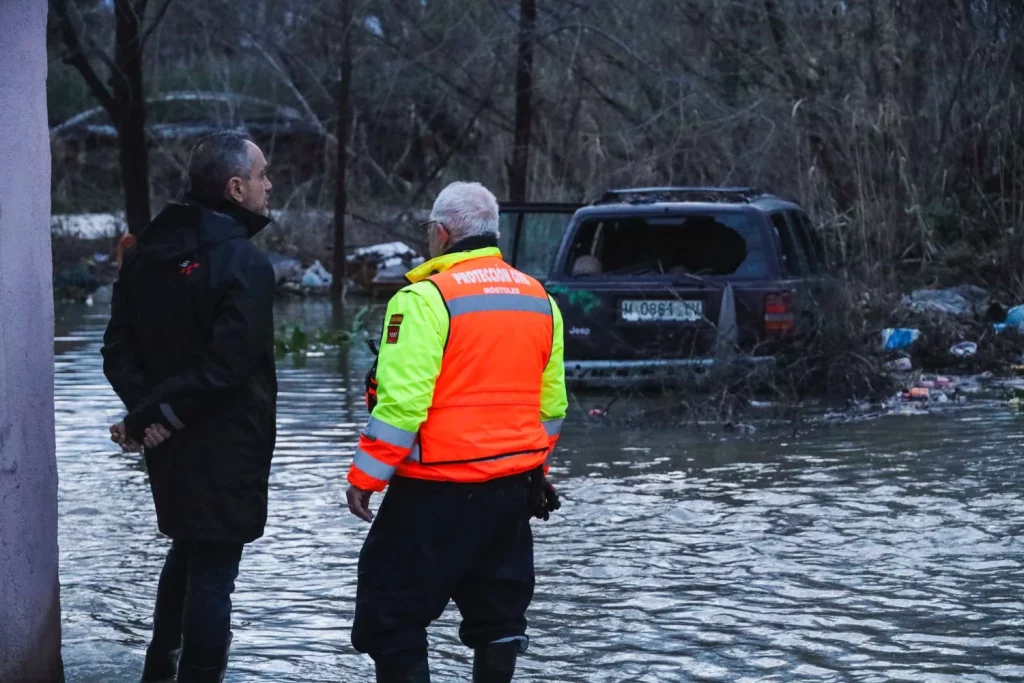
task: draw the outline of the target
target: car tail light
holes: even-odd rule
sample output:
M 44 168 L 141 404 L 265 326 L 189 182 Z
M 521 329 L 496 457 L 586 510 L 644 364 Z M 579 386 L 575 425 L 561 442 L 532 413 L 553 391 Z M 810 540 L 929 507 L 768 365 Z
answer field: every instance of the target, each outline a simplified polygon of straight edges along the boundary
M 795 317 L 793 312 L 792 297 L 791 293 L 774 293 L 765 296 L 764 309 L 764 314 L 765 333 L 782 334 L 793 331 L 795 324 Z

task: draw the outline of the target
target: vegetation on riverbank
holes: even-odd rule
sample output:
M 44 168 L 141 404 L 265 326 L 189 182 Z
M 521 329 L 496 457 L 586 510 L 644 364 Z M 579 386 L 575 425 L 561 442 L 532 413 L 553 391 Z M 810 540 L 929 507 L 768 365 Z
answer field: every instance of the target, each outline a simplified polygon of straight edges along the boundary
M 53 146 L 53 202 L 56 213 L 121 210 L 130 193 L 145 193 L 155 209 L 184 190 L 188 150 L 199 131 L 234 125 L 251 131 L 271 159 L 275 206 L 320 218 L 267 231 L 265 245 L 303 262 L 331 264 L 339 157 L 348 161 L 346 244 L 401 241 L 422 247 L 409 216 L 428 207 L 431 196 L 452 179 L 480 179 L 503 198 L 586 202 L 610 187 L 666 184 L 751 185 L 799 200 L 822 231 L 834 271 L 844 283 L 845 301 L 781 356 L 771 375 L 722 376 L 683 409 L 770 397 L 845 399 L 883 397 L 901 382 L 888 365 L 904 352 L 915 368 L 946 372 L 1013 372 L 1024 346 L 1014 333 L 995 334 L 998 310 L 942 317 L 906 309 L 900 298 L 913 290 L 976 285 L 1004 308 L 1024 302 L 1024 5 L 1015 0 L 945 3 L 926 0 L 809 3 L 792 0 L 741 2 L 550 3 L 543 0 L 325 3 L 290 0 L 259 4 L 260 11 L 224 0 L 182 0 L 149 8 L 138 24 L 149 40 L 141 51 L 100 52 L 116 43 L 113 3 L 73 0 L 74 10 L 51 15 L 49 95 Z M 80 299 L 111 276 L 112 244 L 54 238 L 56 296 Z M 139 112 L 146 113 L 148 181 L 125 183 L 120 137 L 129 143 L 140 130 Z M 880 331 L 892 327 L 918 328 L 921 338 L 903 352 L 881 350 Z M 101 95 L 126 55 L 145 102 L 131 89 Z M 975 356 L 955 356 L 949 348 L 967 340 L 979 344 Z M 131 104 L 135 117 L 109 118 Z

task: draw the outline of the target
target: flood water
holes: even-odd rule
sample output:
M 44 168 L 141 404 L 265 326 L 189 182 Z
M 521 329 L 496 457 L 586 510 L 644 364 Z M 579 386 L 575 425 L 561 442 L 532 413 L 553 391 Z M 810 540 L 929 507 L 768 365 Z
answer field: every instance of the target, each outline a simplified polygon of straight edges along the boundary
M 625 431 L 584 424 L 580 405 L 574 403 L 553 471 L 565 502 L 550 522 L 535 522 L 539 588 L 530 612 L 532 649 L 521 661 L 516 681 L 1024 681 L 1024 541 L 1024 470 L 1021 465 L 1024 418 L 997 406 L 828 427 L 800 435 L 726 439 L 692 434 L 690 429 Z M 372 681 L 372 664 L 349 647 L 357 555 L 367 527 L 344 508 L 345 472 L 365 416 L 361 384 L 370 356 L 361 343 L 344 357 L 310 358 L 303 368 L 281 361 L 278 443 L 271 480 L 267 535 L 246 549 L 235 596 L 234 640 L 227 683 Z M 150 625 L 157 576 L 169 543 L 157 534 L 146 474 L 138 456 L 121 454 L 108 440 L 107 426 L 122 417 L 122 407 L 103 377 L 99 349 L 108 311 L 75 307 L 59 310 L 56 369 L 57 453 L 60 481 L 60 542 L 65 664 L 69 683 L 137 682 Z M 452 607 L 430 632 L 434 681 L 468 681 L 470 656 L 457 641 L 457 611 Z M 279 320 L 304 318 L 313 327 L 332 323 L 331 309 L 313 303 L 279 310 Z

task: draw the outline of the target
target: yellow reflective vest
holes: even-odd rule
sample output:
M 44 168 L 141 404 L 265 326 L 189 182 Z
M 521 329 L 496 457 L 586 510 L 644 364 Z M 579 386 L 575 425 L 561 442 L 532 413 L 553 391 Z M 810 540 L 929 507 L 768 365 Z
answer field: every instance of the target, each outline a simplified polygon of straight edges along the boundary
M 363 490 L 383 491 L 392 475 L 451 481 L 482 481 L 545 465 L 556 443 L 567 406 L 564 372 L 562 317 L 556 304 L 536 281 L 504 264 L 496 246 L 442 255 L 419 266 L 406 275 L 412 283 L 397 293 L 388 304 L 377 364 L 377 399 L 368 424 L 364 429 L 347 479 Z M 481 344 L 493 346 L 498 354 L 503 348 L 524 370 L 518 378 L 500 372 L 472 352 Z M 478 425 L 484 413 L 494 428 L 470 430 L 472 443 L 462 440 L 462 447 L 444 448 L 465 436 L 458 425 Z M 492 393 L 489 398 L 473 401 L 474 385 Z M 504 450 L 487 443 L 492 435 L 499 442 L 508 444 Z M 529 426 L 528 413 L 535 413 L 535 425 Z M 421 436 L 430 435 L 421 449 Z M 452 439 L 439 438 L 450 431 Z

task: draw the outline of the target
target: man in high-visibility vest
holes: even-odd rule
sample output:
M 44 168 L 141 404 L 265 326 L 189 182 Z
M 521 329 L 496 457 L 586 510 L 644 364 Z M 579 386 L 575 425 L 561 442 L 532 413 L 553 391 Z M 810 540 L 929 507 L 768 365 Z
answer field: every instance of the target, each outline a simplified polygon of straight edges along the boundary
M 388 304 L 377 362 L 368 383 L 369 422 L 361 435 L 349 475 L 348 507 L 355 516 L 373 522 L 359 557 L 357 599 L 352 635 L 354 647 L 374 658 L 378 682 L 429 682 L 426 629 L 453 598 L 462 615 L 460 640 L 474 651 L 473 680 L 477 683 L 508 683 L 514 673 L 517 655 L 527 649 L 525 613 L 535 590 L 530 516 L 545 518 L 558 506 L 557 494 L 546 478 L 549 457 L 559 436 L 567 405 L 564 377 L 562 320 L 559 310 L 540 283 L 503 262 L 498 246 L 498 205 L 492 193 L 476 182 L 451 184 L 437 196 L 427 227 L 431 260 L 407 274 L 412 284 L 401 290 Z M 375 519 L 369 508 L 370 496 L 389 487 Z

